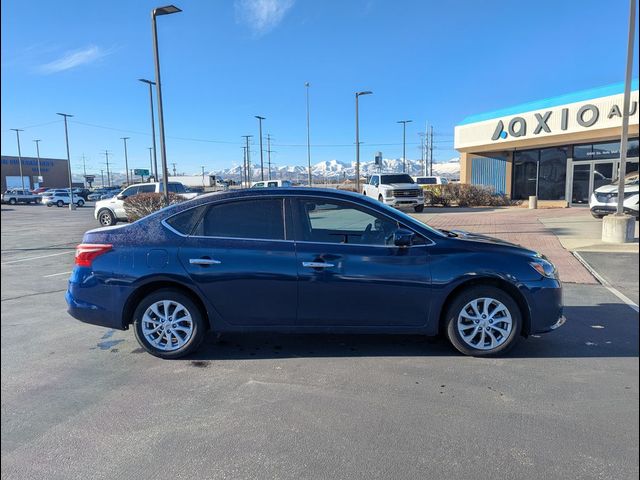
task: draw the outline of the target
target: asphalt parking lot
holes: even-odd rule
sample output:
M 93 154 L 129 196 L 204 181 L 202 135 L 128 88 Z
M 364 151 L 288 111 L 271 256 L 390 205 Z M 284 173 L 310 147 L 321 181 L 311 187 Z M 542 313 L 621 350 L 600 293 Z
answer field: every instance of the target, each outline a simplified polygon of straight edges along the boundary
M 275 478 L 282 479 L 323 478 L 385 479 L 444 478 L 540 478 L 621 479 L 638 477 L 638 314 L 601 284 L 565 284 L 566 325 L 554 333 L 524 340 L 506 357 L 494 359 L 465 358 L 455 352 L 445 341 L 411 336 L 368 336 L 240 335 L 210 336 L 195 357 L 167 362 L 141 352 L 130 331 L 115 331 L 83 324 L 68 316 L 63 296 L 73 261 L 73 249 L 86 230 L 97 226 L 89 206 L 76 210 L 30 206 L 2 207 L 1 357 L 2 361 L 2 479 L 201 478 L 205 479 Z

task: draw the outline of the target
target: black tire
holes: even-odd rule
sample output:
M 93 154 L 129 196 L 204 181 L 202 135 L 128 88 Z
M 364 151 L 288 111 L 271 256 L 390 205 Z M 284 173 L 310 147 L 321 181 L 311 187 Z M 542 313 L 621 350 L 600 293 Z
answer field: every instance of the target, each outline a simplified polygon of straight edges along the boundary
M 452 345 L 460 352 L 466 355 L 480 357 L 493 356 L 503 354 L 512 348 L 520 338 L 522 329 L 522 315 L 517 303 L 510 295 L 500 288 L 489 286 L 475 286 L 464 290 L 454 298 L 447 311 L 445 319 L 446 334 Z M 458 318 L 464 307 L 475 300 L 485 299 L 488 298 L 494 299 L 502 304 L 508 311 L 511 317 L 511 331 L 497 347 L 484 349 L 476 348 L 465 341 L 458 330 Z M 484 330 L 494 328 L 488 325 Z M 481 327 L 478 336 L 483 332 Z M 472 340 L 478 338 L 474 335 Z M 496 326 L 500 322 L 496 321 Z
M 51 207 L 54 205 L 50 202 L 49 201 L 46 205 L 48 206 L 46 207 Z
M 414 212 L 419 213 L 423 212 L 424 210 L 424 205 L 418 205 L 414 207 Z
M 85 203 L 84 200 L 80 199 L 77 202 L 77 206 L 79 207 L 83 207 Z
M 141 347 L 149 353 L 160 358 L 167 359 L 176 359 L 187 355 L 195 351 L 200 345 L 204 339 L 206 334 L 206 323 L 203 314 L 193 300 L 188 296 L 177 290 L 169 288 L 165 288 L 150 294 L 143 298 L 138 305 L 134 313 L 133 322 L 135 336 Z M 181 304 L 188 312 L 192 322 L 192 331 L 186 342 L 180 347 L 173 350 L 163 350 L 153 345 L 143 333 L 144 317 L 145 313 L 155 302 L 168 301 Z M 168 337 L 164 337 L 159 334 L 161 339 L 165 338 L 165 344 Z M 172 334 L 177 337 L 175 333 Z
M 593 212 L 591 212 L 592 216 L 597 219 L 603 219 L 605 215 L 599 214 L 597 214 Z
M 57 206 L 60 207 L 64 207 L 64 202 L 62 200 L 58 200 L 56 203 Z
M 98 219 L 99 223 L 103 226 L 111 226 L 116 224 L 117 220 L 115 216 L 111 211 L 107 209 L 103 209 L 98 212 Z
M 10 198 L 9 200 L 9 204 L 11 205 L 15 205 L 17 204 L 17 200 L 14 198 Z

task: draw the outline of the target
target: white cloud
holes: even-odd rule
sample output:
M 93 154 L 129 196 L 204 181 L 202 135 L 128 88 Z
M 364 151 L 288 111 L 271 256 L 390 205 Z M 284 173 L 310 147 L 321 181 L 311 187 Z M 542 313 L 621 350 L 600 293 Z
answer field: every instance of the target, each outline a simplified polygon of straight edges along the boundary
M 235 10 L 237 20 L 248 25 L 253 30 L 256 35 L 261 35 L 270 31 L 278 25 L 293 5 L 296 0 L 235 0 Z
M 44 74 L 51 74 L 71 69 L 91 63 L 109 54 L 114 50 L 104 50 L 99 47 L 94 45 L 87 46 L 88 47 L 78 50 L 68 52 L 58 59 L 40 66 L 38 70 Z

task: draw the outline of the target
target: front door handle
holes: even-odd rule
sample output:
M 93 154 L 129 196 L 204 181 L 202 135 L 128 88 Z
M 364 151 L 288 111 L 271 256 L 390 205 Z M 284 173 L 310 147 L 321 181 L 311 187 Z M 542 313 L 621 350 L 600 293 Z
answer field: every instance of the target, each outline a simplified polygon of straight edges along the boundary
M 203 265 L 201 266 L 216 265 L 221 264 L 222 262 L 218 260 L 207 258 L 191 258 L 190 260 L 189 258 L 189 263 L 193 265 Z
M 335 266 L 334 264 L 321 262 L 302 262 L 303 267 L 310 268 L 330 268 Z

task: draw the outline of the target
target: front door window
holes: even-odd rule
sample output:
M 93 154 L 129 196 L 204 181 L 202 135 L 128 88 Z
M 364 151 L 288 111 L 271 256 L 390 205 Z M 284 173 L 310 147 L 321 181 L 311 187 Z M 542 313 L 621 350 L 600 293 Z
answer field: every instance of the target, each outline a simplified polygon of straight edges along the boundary
M 589 201 L 590 190 L 589 192 L 590 176 L 590 172 L 591 164 L 574 164 L 573 167 L 572 196 L 572 203 L 577 204 L 587 204 Z

